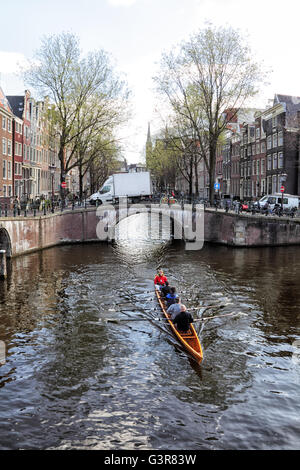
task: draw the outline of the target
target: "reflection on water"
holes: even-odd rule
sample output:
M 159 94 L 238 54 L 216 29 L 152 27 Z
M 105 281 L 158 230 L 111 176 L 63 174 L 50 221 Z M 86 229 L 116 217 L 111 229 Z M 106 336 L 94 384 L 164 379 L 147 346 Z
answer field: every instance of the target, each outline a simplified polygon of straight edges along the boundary
M 298 281 L 300 273 L 299 248 L 232 249 L 208 244 L 201 251 L 185 251 L 182 243 L 170 244 L 167 238 L 150 239 L 145 223 L 147 214 L 133 216 L 122 223 L 114 245 L 96 244 L 59 247 L 14 259 L 8 280 L 0 284 L 0 340 L 5 341 L 7 348 L 6 363 L 0 367 L 0 449 L 30 448 L 75 449 L 294 449 L 299 447 L 299 396 L 300 374 L 299 363 L 293 359 L 295 341 L 299 340 L 300 296 Z M 195 367 L 175 344 L 171 336 L 154 322 L 145 321 L 137 322 L 123 321 L 138 317 L 155 318 L 160 314 L 153 293 L 153 277 L 158 267 L 163 267 L 185 303 L 192 308 L 196 317 L 241 312 L 247 315 L 218 318 L 198 325 L 205 356 L 200 368 Z M 122 321 L 115 323 L 106 322 L 108 318 Z

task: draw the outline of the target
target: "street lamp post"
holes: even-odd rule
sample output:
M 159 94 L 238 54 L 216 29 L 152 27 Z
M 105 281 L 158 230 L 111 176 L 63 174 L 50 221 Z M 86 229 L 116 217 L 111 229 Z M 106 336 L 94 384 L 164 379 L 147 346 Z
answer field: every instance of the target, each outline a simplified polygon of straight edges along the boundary
M 282 173 L 280 176 L 281 182 L 281 208 L 283 213 L 283 203 L 284 193 L 285 189 L 284 184 L 286 180 L 288 175 L 286 173 Z
M 54 210 L 54 176 L 56 168 L 55 165 L 50 165 L 49 167 L 51 174 L 51 184 L 52 198 L 51 211 L 53 214 Z

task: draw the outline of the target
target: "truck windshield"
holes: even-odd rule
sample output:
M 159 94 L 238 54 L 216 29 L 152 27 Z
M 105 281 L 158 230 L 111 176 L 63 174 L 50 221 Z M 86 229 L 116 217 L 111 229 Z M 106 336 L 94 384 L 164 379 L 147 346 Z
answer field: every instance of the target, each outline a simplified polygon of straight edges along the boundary
M 103 194 L 108 192 L 112 189 L 111 188 L 110 186 L 105 186 L 100 190 L 100 194 Z

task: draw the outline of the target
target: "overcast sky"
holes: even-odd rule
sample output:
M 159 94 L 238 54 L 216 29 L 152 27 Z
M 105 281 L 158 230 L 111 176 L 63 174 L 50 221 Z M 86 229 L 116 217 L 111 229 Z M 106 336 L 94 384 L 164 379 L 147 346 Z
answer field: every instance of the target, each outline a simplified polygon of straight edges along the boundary
M 58 34 L 65 30 L 78 35 L 83 53 L 101 48 L 110 53 L 114 59 L 118 70 L 125 74 L 132 93 L 134 116 L 124 134 L 125 156 L 130 163 L 140 161 L 146 139 L 148 122 L 155 131 L 157 123 L 155 117 L 156 98 L 154 98 L 152 77 L 157 69 L 157 64 L 163 51 L 168 51 L 180 41 L 188 38 L 208 21 L 216 25 L 232 25 L 248 35 L 248 40 L 256 58 L 264 61 L 265 65 L 273 70 L 268 87 L 263 90 L 262 99 L 272 98 L 275 93 L 279 93 L 300 96 L 300 57 L 299 53 L 300 5 L 299 0 L 253 0 L 246 2 L 235 0 L 16 0 L 1 2 L 0 83 L 5 94 L 23 94 L 25 85 L 17 77 L 19 64 L 32 57 L 43 35 Z

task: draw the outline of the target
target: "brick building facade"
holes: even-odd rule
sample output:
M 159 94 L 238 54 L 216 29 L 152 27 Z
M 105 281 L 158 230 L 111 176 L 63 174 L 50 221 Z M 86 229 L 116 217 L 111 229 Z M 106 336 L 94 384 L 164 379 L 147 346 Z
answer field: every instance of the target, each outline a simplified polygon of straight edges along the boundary
M 5 204 L 10 202 L 10 199 L 13 195 L 13 113 L 8 101 L 0 87 L 0 201 Z

